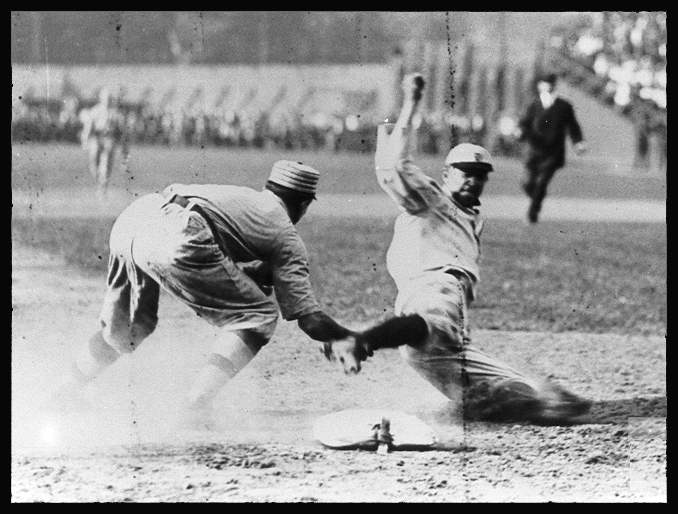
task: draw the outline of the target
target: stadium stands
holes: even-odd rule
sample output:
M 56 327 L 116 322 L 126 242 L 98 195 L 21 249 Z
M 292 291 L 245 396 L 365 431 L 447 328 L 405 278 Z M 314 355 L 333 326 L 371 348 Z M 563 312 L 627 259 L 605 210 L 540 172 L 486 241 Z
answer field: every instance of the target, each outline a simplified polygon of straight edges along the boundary
M 328 149 L 332 151 L 372 151 L 376 123 L 393 117 L 399 94 L 399 79 L 405 72 L 422 71 L 429 79 L 425 106 L 419 120 L 419 150 L 426 153 L 442 153 L 458 141 L 470 141 L 487 146 L 497 155 L 518 155 L 521 148 L 514 135 L 516 123 L 532 92 L 533 71 L 547 67 L 619 114 L 632 120 L 636 129 L 637 164 L 643 166 L 650 148 L 649 138 L 657 139 L 663 165 L 666 160 L 666 12 L 607 12 L 599 13 L 579 13 L 551 33 L 541 60 L 532 68 L 512 62 L 484 63 L 474 53 L 474 46 L 469 40 L 456 45 L 452 56 L 446 42 L 410 42 L 383 64 L 321 65 L 139 66 L 53 66 L 48 69 L 26 65 L 12 65 L 13 98 L 12 139 L 77 141 L 78 111 L 93 101 L 102 86 L 119 90 L 132 144 L 184 145 L 294 149 Z
M 666 12 L 641 12 L 615 12 L 583 13 L 570 24 L 559 27 L 553 33 L 547 45 L 543 66 L 555 69 L 568 80 L 586 91 L 617 112 L 633 121 L 636 133 L 636 151 L 635 166 L 644 167 L 649 163 L 650 139 L 658 140 L 658 160 L 662 168 L 666 167 L 667 147 L 667 36 Z

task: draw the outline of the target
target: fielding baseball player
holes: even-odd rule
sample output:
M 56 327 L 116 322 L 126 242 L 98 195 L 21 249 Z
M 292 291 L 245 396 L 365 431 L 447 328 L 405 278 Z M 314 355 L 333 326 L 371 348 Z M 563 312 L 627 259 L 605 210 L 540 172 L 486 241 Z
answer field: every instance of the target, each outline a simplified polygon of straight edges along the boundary
M 108 191 L 108 186 L 113 170 L 116 154 L 120 147 L 122 153 L 122 157 L 126 165 L 129 154 L 128 145 L 125 139 L 124 122 L 124 116 L 115 99 L 108 89 L 101 89 L 99 96 L 99 101 L 94 107 L 81 111 L 81 118 L 83 125 L 81 136 L 81 143 L 88 153 L 90 173 L 97 182 L 97 194 L 100 199 L 105 199 Z
M 100 315 L 100 328 L 80 350 L 72 367 L 72 374 L 53 399 L 57 409 L 80 403 L 84 387 L 123 354 L 133 352 L 157 328 L 160 287 L 193 309 L 199 317 L 222 329 L 207 364 L 200 372 L 188 395 L 189 411 L 196 413 L 196 418 L 208 420 L 215 396 L 272 338 L 280 313 L 285 320 L 296 320 L 301 330 L 314 340 L 332 343 L 332 360 L 343 363 L 342 348 L 354 355 L 355 340 L 350 330 L 341 326 L 321 310 L 311 288 L 306 248 L 295 227 L 315 198 L 319 172 L 298 162 L 282 160 L 275 163 L 262 191 L 228 185 L 171 185 L 160 194 L 149 194 L 135 201 L 122 212 L 111 230 L 107 288 Z M 346 362 L 345 373 L 358 373 L 359 362 Z
M 463 408 L 464 415 L 472 419 L 498 421 L 560 422 L 585 413 L 590 404 L 553 384 L 531 378 L 470 346 L 469 327 L 469 306 L 474 297 L 479 275 L 481 222 L 479 215 L 480 198 L 489 175 L 494 170 L 490 153 L 480 146 L 464 143 L 454 147 L 446 157 L 441 184 L 424 174 L 413 162 L 410 152 L 414 137 L 412 121 L 420 102 L 424 81 L 420 74 L 406 75 L 403 82 L 404 100 L 396 125 L 380 125 L 375 162 L 377 179 L 382 188 L 399 205 L 401 212 L 395 223 L 393 239 L 387 254 L 387 267 L 398 288 L 394 317 L 356 336 L 363 353 L 359 358 L 371 355 L 374 350 L 386 347 L 399 347 L 404 360 L 440 391 Z

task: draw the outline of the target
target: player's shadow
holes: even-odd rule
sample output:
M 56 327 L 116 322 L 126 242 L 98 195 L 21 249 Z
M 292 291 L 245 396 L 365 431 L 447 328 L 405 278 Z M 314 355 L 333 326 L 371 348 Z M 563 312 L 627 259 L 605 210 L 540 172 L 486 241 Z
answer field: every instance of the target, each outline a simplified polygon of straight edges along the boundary
M 586 417 L 586 423 L 597 424 L 627 424 L 632 417 L 656 418 L 667 418 L 667 396 L 656 396 L 654 397 L 639 397 L 619 400 L 603 401 L 595 402 Z

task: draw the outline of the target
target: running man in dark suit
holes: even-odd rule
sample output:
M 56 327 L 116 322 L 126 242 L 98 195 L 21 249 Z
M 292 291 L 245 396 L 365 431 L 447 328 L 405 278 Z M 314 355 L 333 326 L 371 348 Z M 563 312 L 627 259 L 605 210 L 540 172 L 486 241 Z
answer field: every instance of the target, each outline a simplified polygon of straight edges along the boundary
M 557 79 L 556 74 L 548 74 L 539 77 L 536 84 L 538 96 L 529 106 L 525 114 L 519 122 L 518 135 L 520 140 L 528 142 L 528 152 L 525 164 L 526 171 L 523 188 L 531 200 L 528 212 L 528 221 L 536 224 L 547 192 L 547 188 L 556 171 L 565 165 L 566 147 L 566 138 L 569 133 L 575 151 L 579 156 L 586 151 L 586 144 L 572 104 L 556 95 L 555 90 Z

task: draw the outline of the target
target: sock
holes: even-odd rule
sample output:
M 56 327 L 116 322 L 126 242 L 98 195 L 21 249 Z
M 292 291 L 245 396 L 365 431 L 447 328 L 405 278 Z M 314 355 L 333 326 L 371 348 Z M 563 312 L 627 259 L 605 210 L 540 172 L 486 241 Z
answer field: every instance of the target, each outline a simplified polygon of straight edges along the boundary
M 189 404 L 197 406 L 209 405 L 224 386 L 231 379 L 253 359 L 259 349 L 263 345 L 257 337 L 251 337 L 245 330 L 236 332 L 224 332 L 216 343 L 206 365 L 202 369 L 192 385 L 188 395 Z
M 198 407 L 202 407 L 209 406 L 213 400 L 230 379 L 236 375 L 239 369 L 225 358 L 213 353 L 208 362 L 200 371 L 192 385 L 188 395 L 189 406 Z
M 94 379 L 104 370 L 116 361 L 119 356 L 118 352 L 111 347 L 105 340 L 101 331 L 97 331 L 80 350 L 76 355 L 72 370 L 75 379 L 81 382 L 88 382 Z

